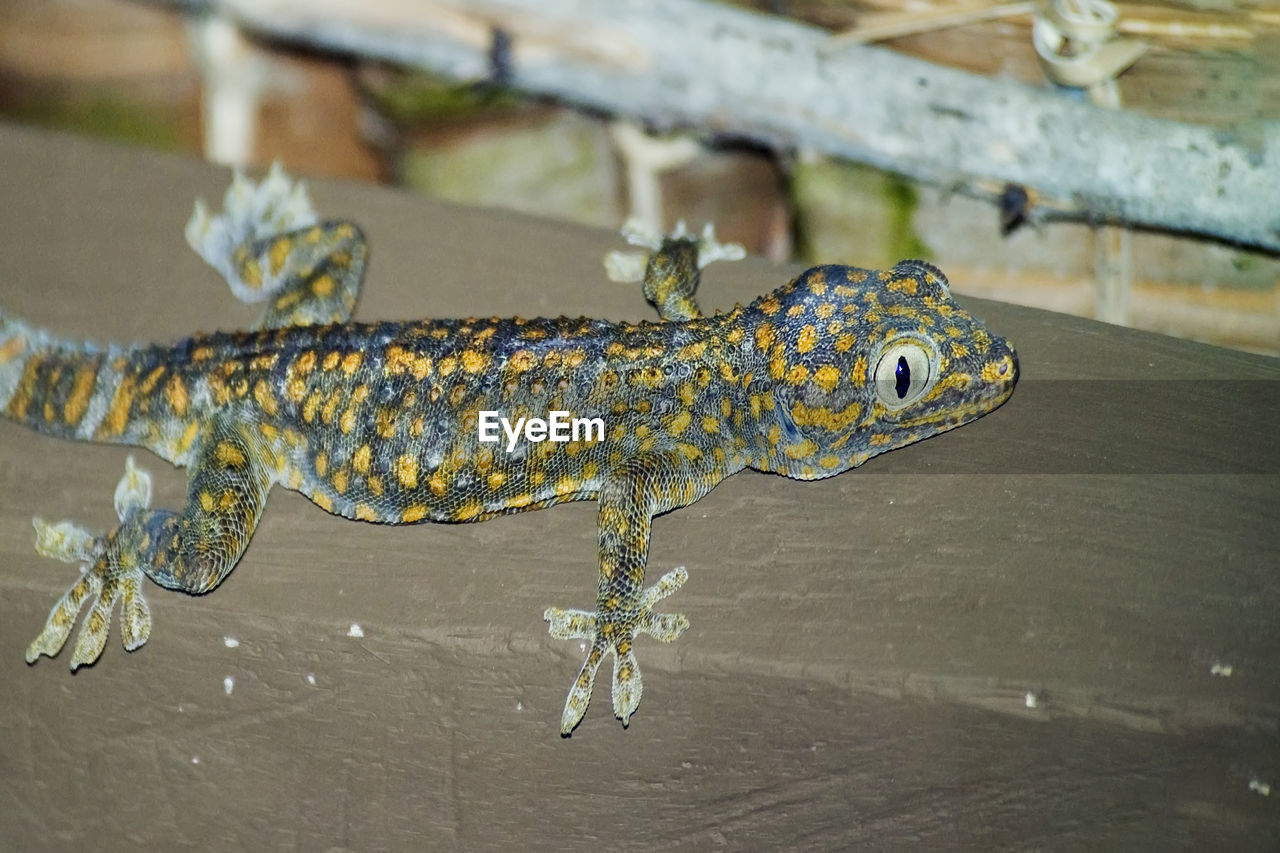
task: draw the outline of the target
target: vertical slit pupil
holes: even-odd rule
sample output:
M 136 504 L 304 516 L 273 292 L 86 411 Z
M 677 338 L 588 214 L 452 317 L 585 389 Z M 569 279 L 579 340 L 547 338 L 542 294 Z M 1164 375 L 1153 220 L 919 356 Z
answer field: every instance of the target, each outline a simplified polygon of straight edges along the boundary
M 899 356 L 895 373 L 896 378 L 895 389 L 898 398 L 903 399 L 907 396 L 911 382 L 911 372 L 905 356 Z

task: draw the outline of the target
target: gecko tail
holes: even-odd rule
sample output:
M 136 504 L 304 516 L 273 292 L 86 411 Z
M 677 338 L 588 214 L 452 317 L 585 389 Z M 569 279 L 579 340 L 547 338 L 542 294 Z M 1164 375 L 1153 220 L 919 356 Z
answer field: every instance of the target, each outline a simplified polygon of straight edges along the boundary
M 69 438 L 87 439 L 92 435 L 107 409 L 119 381 L 127 350 L 115 345 L 104 347 L 89 343 L 62 339 L 17 319 L 0 307 L 0 415 L 44 433 Z

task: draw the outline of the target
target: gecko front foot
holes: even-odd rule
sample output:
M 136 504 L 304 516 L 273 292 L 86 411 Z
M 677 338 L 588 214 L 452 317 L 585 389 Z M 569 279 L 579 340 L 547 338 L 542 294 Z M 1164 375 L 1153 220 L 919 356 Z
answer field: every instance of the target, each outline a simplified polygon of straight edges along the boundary
M 609 609 L 602 605 L 595 612 L 549 608 L 544 613 L 544 619 L 549 622 L 549 634 L 558 639 L 582 639 L 592 644 L 585 661 L 569 692 L 561 719 L 561 735 L 569 735 L 582 719 L 587 709 L 599 665 L 608 654 L 614 654 L 612 699 L 614 713 L 626 727 L 642 696 L 642 678 L 633 647 L 636 635 L 647 634 L 663 642 L 672 642 L 688 628 L 690 622 L 683 614 L 657 613 L 653 609 L 657 602 L 678 590 L 688 578 L 687 571 L 681 566 L 663 575 L 658 583 L 644 590 L 633 607 Z
M 146 529 L 130 522 L 151 503 L 151 478 L 146 472 L 135 467 L 130 456 L 126 464 L 126 471 L 115 492 L 115 509 L 122 524 L 107 536 L 95 536 L 69 521 L 51 525 L 39 518 L 34 519 L 37 553 L 66 562 L 82 563 L 82 575 L 52 609 L 44 628 L 27 649 L 26 661 L 33 664 L 40 655 L 56 656 L 64 645 L 86 601 L 93 596 L 94 601 L 79 633 L 71 661 L 71 670 L 96 661 L 105 647 L 116 602 L 122 602 L 122 642 L 127 651 L 145 644 L 151 630 L 150 610 L 142 590 L 143 572 L 134 555 L 141 553 L 134 540 L 148 535 Z

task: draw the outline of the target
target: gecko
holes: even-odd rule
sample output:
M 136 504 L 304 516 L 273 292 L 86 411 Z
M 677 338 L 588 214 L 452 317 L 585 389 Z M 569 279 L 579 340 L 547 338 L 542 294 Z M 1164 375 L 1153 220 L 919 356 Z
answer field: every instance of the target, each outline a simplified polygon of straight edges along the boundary
M 598 580 L 594 609 L 548 608 L 543 615 L 553 638 L 585 640 L 586 657 L 568 693 L 559 728 L 568 737 L 584 717 L 600 663 L 613 656 L 612 709 L 625 728 L 641 701 L 643 684 L 634 646 L 642 634 L 670 643 L 689 627 L 685 615 L 656 610 L 689 576 L 683 566 L 644 586 L 653 516 L 695 503 L 728 476 L 747 468 L 807 481 L 834 476 L 875 456 L 965 424 L 999 407 L 1014 391 L 1019 365 L 1013 347 L 958 305 L 941 270 L 912 259 L 880 271 L 837 265 L 816 266 L 746 305 L 705 315 L 694 299 L 703 268 L 715 260 L 740 258 L 741 246 L 717 243 L 713 231 L 660 233 L 632 223 L 623 234 L 644 252 L 612 252 L 605 262 L 611 279 L 640 282 L 660 321 L 631 323 L 582 318 L 493 318 L 364 323 L 351 320 L 369 251 L 361 228 L 347 220 L 320 220 L 303 185 L 288 178 L 277 165 L 257 184 L 237 173 L 217 214 L 198 201 L 186 229 L 186 239 L 244 301 L 265 303 L 260 320 L 249 331 L 202 333 L 173 343 L 120 346 L 63 340 L 0 312 L 0 409 L 8 419 L 52 436 L 141 447 L 189 471 L 185 505 L 177 510 L 151 508 L 151 478 L 129 458 L 114 497 L 119 524 L 105 534 L 34 518 L 38 553 L 82 566 L 26 653 L 27 662 L 58 655 L 87 605 L 70 661 L 72 669 L 99 660 L 118 608 L 123 646 L 131 652 L 146 643 L 153 626 L 142 579 L 191 594 L 209 593 L 229 575 L 248 545 L 273 485 L 298 491 L 330 514 L 376 523 L 474 522 L 569 501 L 597 502 Z M 496 442 L 480 440 L 485 413 L 520 423 L 558 412 L 601 425 L 563 441 L 539 441 L 527 430 Z

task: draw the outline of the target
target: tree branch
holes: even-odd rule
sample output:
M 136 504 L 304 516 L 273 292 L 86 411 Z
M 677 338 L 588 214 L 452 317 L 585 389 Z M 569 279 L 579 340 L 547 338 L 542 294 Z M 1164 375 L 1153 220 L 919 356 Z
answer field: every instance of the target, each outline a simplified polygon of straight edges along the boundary
M 697 0 L 361 0 L 208 0 L 207 7 L 228 15 L 250 30 L 303 44 L 411 65 L 466 80 L 492 75 L 495 32 L 510 45 L 502 64 L 504 82 L 519 89 L 638 119 L 660 128 L 686 127 L 757 140 L 779 147 L 807 147 L 994 199 L 1006 182 L 1031 187 L 1056 214 L 1213 236 L 1225 241 L 1280 253 L 1280 127 L 1267 123 L 1256 146 L 1216 130 L 1092 106 L 1059 93 L 945 68 L 875 47 L 841 44 L 814 27 Z

